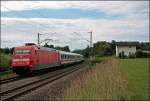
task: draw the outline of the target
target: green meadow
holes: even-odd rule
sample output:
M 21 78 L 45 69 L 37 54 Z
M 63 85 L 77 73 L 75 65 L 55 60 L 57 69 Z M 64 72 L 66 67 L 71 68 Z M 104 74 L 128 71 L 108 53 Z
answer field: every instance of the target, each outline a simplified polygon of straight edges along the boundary
M 117 59 L 117 61 L 119 68 L 127 81 L 127 83 L 129 94 L 132 100 L 148 100 L 149 98 L 149 59 L 147 58 L 139 58 L 135 59 Z

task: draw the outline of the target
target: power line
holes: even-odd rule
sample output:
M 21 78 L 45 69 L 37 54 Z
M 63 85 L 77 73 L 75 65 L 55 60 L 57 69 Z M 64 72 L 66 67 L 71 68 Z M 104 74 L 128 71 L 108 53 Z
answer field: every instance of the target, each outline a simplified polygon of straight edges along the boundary
M 92 47 L 92 31 L 91 31 L 87 33 L 90 33 L 90 47 Z
M 91 37 L 92 33 L 90 36 L 90 41 L 88 39 L 84 38 L 83 36 L 78 33 L 74 32 L 77 36 L 77 34 L 83 37 L 82 38 L 82 39 L 78 39 L 78 40 L 82 40 L 83 39 L 84 40 L 88 41 L 89 42 L 90 42 L 90 46 L 91 48 L 92 46 L 92 42 Z M 20 15 L 21 15 L 23 14 L 20 14 L 14 10 L 8 8 L 4 6 L 1 7 L 3 7 L 10 11 L 12 11 Z M 38 32 L 38 44 L 40 44 L 39 40 L 39 36 L 40 34 Z M 33 23 L 37 23 L 38 22 L 34 22 L 33 20 L 27 19 L 29 20 Z M 48 28 L 47 26 L 43 25 L 38 23 L 38 24 L 43 27 L 44 26 Z M 38 14 L 43 17 L 43 14 L 42 16 L 39 12 Z M 72 38 L 71 40 L 69 36 L 68 38 L 72 41 Z M 78 38 L 74 39 L 76 40 Z M 24 22 L 27 23 L 29 22 Z M 20 3 L 21 3 L 21 2 L 20 1 Z M 29 7 L 29 6 L 28 5 L 28 7 Z M 31 7 L 30 6 L 30 8 L 31 8 Z M 23 15 L 23 16 L 24 16 L 25 15 Z M 22 30 L 21 29 L 21 31 L 22 31 Z
M 90 42 L 89 40 L 85 38 L 80 34 L 76 32 L 73 33 L 81 37 L 82 39 L 87 41 Z

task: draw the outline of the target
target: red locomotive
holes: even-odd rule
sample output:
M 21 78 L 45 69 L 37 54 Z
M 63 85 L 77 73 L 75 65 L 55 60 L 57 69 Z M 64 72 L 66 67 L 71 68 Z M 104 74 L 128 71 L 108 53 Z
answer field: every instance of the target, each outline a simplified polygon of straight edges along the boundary
M 31 73 L 37 70 L 48 68 L 59 66 L 63 65 L 70 64 L 77 62 L 79 62 L 83 61 L 83 56 L 79 54 L 67 52 L 56 50 L 51 48 L 41 47 L 36 45 L 32 43 L 28 43 L 23 46 L 17 47 L 14 49 L 12 61 L 12 65 L 13 71 L 17 74 L 22 74 Z

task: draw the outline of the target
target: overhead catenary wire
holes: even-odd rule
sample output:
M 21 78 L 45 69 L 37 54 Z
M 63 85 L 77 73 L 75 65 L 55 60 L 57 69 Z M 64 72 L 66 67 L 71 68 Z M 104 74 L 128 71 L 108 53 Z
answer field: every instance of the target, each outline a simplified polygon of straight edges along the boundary
M 73 33 L 81 37 L 82 39 L 87 41 L 90 42 L 89 40 L 85 38 L 80 34 L 76 32 Z
M 1 6 L 7 9 L 7 10 L 12 11 L 20 15 L 22 15 L 22 14 L 19 13 L 13 10 L 8 8 L 4 6 Z M 39 24 L 41 26 L 45 28 L 46 27 L 49 28 L 49 27 L 41 24 Z M 29 19 L 27 19 L 30 20 L 30 23 L 32 22 L 32 23 L 34 23 L 34 24 L 38 22 L 35 22 Z M 53 33 L 52 34 L 51 36 L 52 36 L 57 33 L 56 32 Z M 39 12 L 38 13 L 41 16 L 41 18 L 43 17 L 42 14 L 40 14 Z M 31 8 L 30 6 L 27 6 Z M 25 22 L 25 23 L 28 23 L 28 22 Z M 21 2 L 20 3 L 23 4 Z M 19 30 L 18 28 L 17 30 Z M 21 29 L 20 31 L 22 31 Z M 48 36 L 48 33 L 47 36 Z M 25 16 L 23 15 L 23 16 Z M 35 13 L 35 12 L 34 12 Z M 44 35 L 45 35 L 45 34 Z
M 65 37 L 67 38 L 72 41 L 72 40 L 76 41 L 81 40 L 85 40 L 89 42 L 89 40 L 85 38 L 78 33 L 75 32 L 76 36 L 77 34 L 81 36 L 80 39 L 78 38 L 73 39 L 73 38 L 66 36 Z M 29 23 L 31 24 L 32 23 L 36 24 L 34 23 L 38 23 L 38 26 L 41 26 L 45 28 L 45 27 L 48 28 L 48 26 L 46 26 L 38 22 L 36 22 L 30 19 L 27 19 L 31 21 Z M 24 14 L 20 14 L 20 13 L 16 11 L 6 7 L 2 5 L 2 7 L 6 8 L 7 10 L 12 11 L 17 14 L 24 16 Z M 43 15 L 38 12 L 38 13 L 41 17 L 45 17 Z M 24 30 L 16 29 L 22 31 Z M 53 33 L 52 37 L 54 35 Z M 27 23 L 29 22 L 24 22 Z M 34 13 L 36 13 L 35 11 Z M 47 36 L 49 36 L 48 34 Z M 29 6 L 28 5 L 28 7 L 29 7 Z M 31 8 L 31 7 L 30 6 L 30 8 Z M 55 34 L 56 34 L 56 33 L 55 32 Z M 70 39 L 70 38 L 71 38 L 72 39 Z

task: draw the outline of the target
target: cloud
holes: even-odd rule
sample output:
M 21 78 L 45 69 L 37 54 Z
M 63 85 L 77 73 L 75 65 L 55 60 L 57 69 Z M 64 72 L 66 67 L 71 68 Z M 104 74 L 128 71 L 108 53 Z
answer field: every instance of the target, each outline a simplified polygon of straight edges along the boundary
M 147 1 L 91 1 L 54 1 L 41 1 L 43 2 L 37 1 L 23 1 L 19 2 L 13 1 L 2 1 L 2 9 L 1 7 L 2 12 L 8 12 L 8 9 L 3 8 L 5 7 L 18 11 L 37 9 L 47 8 L 48 9 L 62 9 L 69 8 L 67 9 L 75 8 L 85 10 L 95 10 L 99 12 L 104 12 L 108 14 L 109 16 L 116 15 L 121 15 L 125 16 L 124 18 L 114 19 L 97 18 L 97 19 L 80 18 L 76 19 L 66 19 L 44 18 L 20 18 L 2 17 L 1 20 L 1 29 L 2 47 L 10 46 L 8 47 L 20 45 L 26 42 L 35 42 L 36 44 L 37 38 L 37 33 L 39 32 L 43 34 L 42 36 L 41 34 L 41 40 L 45 39 L 46 38 L 51 38 L 57 41 L 51 41 L 50 44 L 60 45 L 65 46 L 63 45 L 68 45 L 72 48 L 70 49 L 81 48 L 85 48 L 89 43 L 85 40 L 83 40 L 83 37 L 87 39 L 89 39 L 90 36 L 88 32 L 92 30 L 93 32 L 93 42 L 101 41 L 104 40 L 109 41 L 113 40 L 122 41 L 130 41 L 134 40 L 139 41 L 149 41 L 149 5 Z M 79 35 L 72 33 L 75 32 L 79 33 Z M 55 32 L 57 33 L 53 35 L 54 31 Z
M 78 47 L 77 43 L 82 43 L 79 48 L 86 47 L 88 43 L 84 38 L 89 39 L 89 35 L 88 31 L 93 30 L 93 38 L 94 42 L 100 41 L 101 40 L 105 40 L 109 41 L 114 40 L 132 40 L 137 39 L 143 36 L 144 38 L 139 41 L 148 41 L 148 33 L 149 31 L 148 26 L 148 22 L 144 19 L 140 20 L 126 19 L 118 20 L 94 19 L 74 19 L 76 20 L 68 19 L 58 19 L 38 18 L 32 18 L 28 19 L 20 18 L 2 18 L 2 39 L 5 40 L 22 40 L 22 44 L 28 40 L 36 43 L 37 37 L 37 33 L 39 32 L 43 34 L 42 36 L 41 34 L 41 40 L 43 40 L 46 38 L 54 38 L 52 39 L 59 41 L 57 42 L 51 42 L 51 43 L 59 45 L 64 45 L 68 44 L 73 49 L 77 48 Z M 72 33 L 75 32 L 79 33 L 79 35 L 77 34 Z M 53 34 L 52 33 L 56 32 L 56 34 L 51 35 Z M 32 23 L 35 22 L 37 23 Z
M 144 12 L 148 12 L 148 9 L 149 5 L 148 1 L 2 1 L 2 6 L 1 11 L 9 11 L 9 9 L 12 9 L 16 11 L 26 10 L 35 9 L 40 9 L 44 8 L 49 9 L 58 9 L 75 8 L 87 10 L 88 9 L 92 9 L 100 11 L 104 11 L 105 12 L 118 14 L 119 13 L 123 13 L 121 14 L 127 13 L 131 13 Z M 6 7 L 9 8 L 7 9 L 4 7 Z

